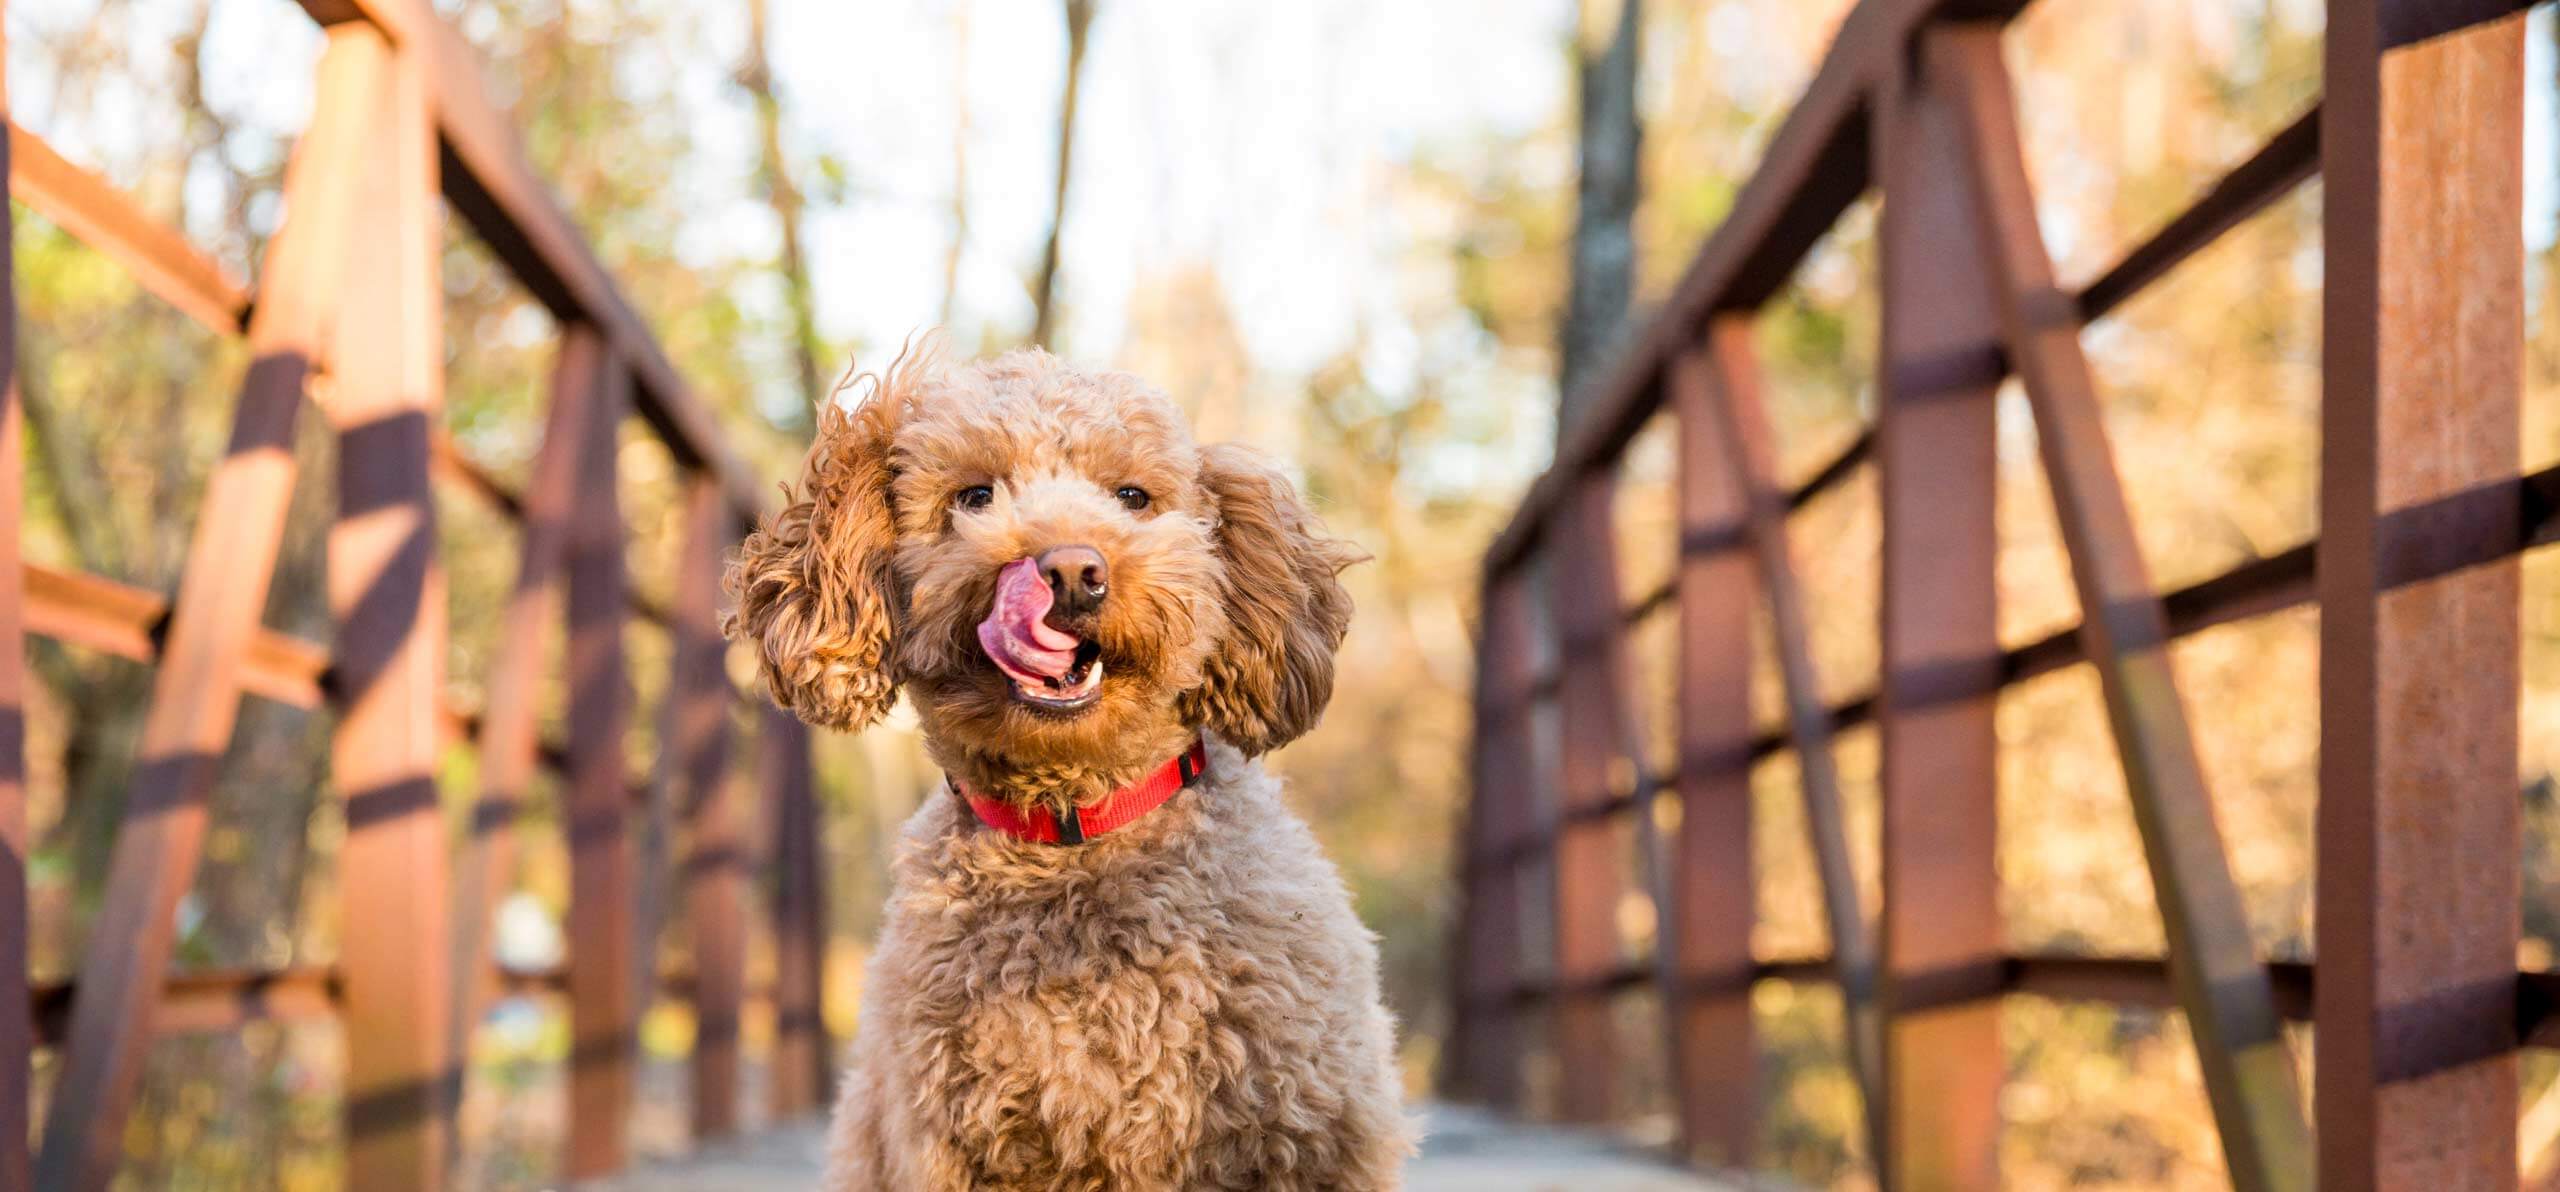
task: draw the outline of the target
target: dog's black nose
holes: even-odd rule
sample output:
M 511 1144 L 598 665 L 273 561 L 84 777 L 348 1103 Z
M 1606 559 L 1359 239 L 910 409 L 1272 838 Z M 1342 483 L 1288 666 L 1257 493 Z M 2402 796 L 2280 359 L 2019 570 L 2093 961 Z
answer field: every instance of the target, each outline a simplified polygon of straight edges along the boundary
M 1054 598 L 1053 612 L 1069 617 L 1088 616 L 1097 611 L 1108 592 L 1109 576 L 1107 561 L 1098 550 L 1086 545 L 1069 545 L 1049 548 L 1035 557 L 1035 565 L 1046 580 Z

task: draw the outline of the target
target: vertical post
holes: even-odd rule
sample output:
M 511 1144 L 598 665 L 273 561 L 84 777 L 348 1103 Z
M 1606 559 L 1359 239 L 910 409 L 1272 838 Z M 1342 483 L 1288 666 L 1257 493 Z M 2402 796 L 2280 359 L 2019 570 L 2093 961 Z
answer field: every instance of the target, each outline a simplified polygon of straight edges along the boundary
M 1881 1023 L 1875 1002 L 1874 945 L 1852 866 L 1840 780 L 1832 750 L 1832 729 L 1814 665 L 1806 600 L 1798 581 L 1787 531 L 1787 502 L 1776 476 L 1776 459 L 1748 312 L 1715 315 L 1708 328 L 1706 356 L 1730 467 L 1743 488 L 1747 530 L 1765 593 L 1792 743 L 1797 754 L 1809 841 L 1817 868 L 1835 972 L 1842 999 L 1847 1057 L 1861 1094 L 1872 1150 L 1880 1158 L 1886 1149 L 1881 1117 Z
M 2317 572 L 2321 610 L 2321 794 L 2318 813 L 2317 1185 L 2324 1190 L 2513 1188 L 2517 1174 L 2514 952 L 2520 927 L 2518 765 L 2519 569 L 2514 556 L 2444 571 L 2428 559 L 2481 546 L 2502 551 L 2517 541 L 2519 510 L 2500 484 L 2519 468 L 2523 329 L 2524 16 L 2506 6 L 2331 0 L 2322 135 L 2326 272 L 2321 526 Z
M 208 483 L 168 624 L 122 825 L 111 858 L 103 899 L 86 940 L 61 1071 L 51 1094 L 35 1183 L 47 1189 L 107 1186 L 119 1161 L 124 1126 L 153 1034 L 150 1025 L 170 958 L 176 906 L 195 876 L 205 825 L 205 802 L 235 724 L 242 664 L 265 603 L 295 477 L 293 432 L 309 374 L 343 292 L 339 279 L 351 227 L 353 183 L 372 134 L 365 121 L 387 81 L 389 62 L 379 41 L 332 37 L 319 65 L 313 123 L 295 148 L 285 185 L 287 219 L 272 249 L 249 333 L 251 356 L 226 454 Z
M 1722 419 L 1715 408 L 1711 362 L 1693 349 L 1672 365 L 1669 396 L 1678 431 L 1678 785 L 1681 813 L 1670 920 L 1663 937 L 1673 950 L 1673 1071 L 1682 1151 L 1693 1160 L 1726 1167 L 1748 1167 L 1755 1153 L 1758 1059 L 1751 1004 L 1754 969 L 1751 940 L 1756 908 L 1751 771 L 1752 612 L 1759 587 L 1744 531 L 1746 493 L 1730 463 Z
M 1880 699 L 1882 827 L 1881 1001 L 1886 1010 L 1883 1185 L 1909 1192 L 1998 1186 L 1999 1097 L 2005 1064 L 1996 996 L 1946 1006 L 1938 995 L 1984 995 L 1999 989 L 2002 942 L 1996 862 L 1996 708 L 1999 677 L 1995 592 L 1996 396 L 2003 369 L 1997 350 L 1998 313 L 1962 164 L 1965 147 L 1948 99 L 1924 74 L 1895 69 L 1878 89 L 1875 175 L 1885 190 L 1880 230 L 1883 339 L 1876 452 L 1883 523 Z
M 0 1007 L 13 1008 L 27 1003 L 28 954 L 27 843 L 24 718 L 26 697 L 22 555 L 23 422 L 16 370 L 15 272 L 10 237 L 0 233 Z M 0 1192 L 24 1192 L 31 1186 L 29 1097 L 34 1039 L 26 1015 L 0 1012 Z M 12 109 L 6 98 L 6 32 L 0 32 L 0 127 Z M 7 210 L 8 146 L 0 142 L 0 211 Z
M 823 970 L 826 936 L 817 834 L 819 829 L 808 730 L 791 713 L 766 705 L 760 743 L 762 778 L 771 798 L 777 876 L 773 911 L 777 965 L 775 1005 L 777 1039 L 772 1103 L 776 1117 L 795 1116 L 821 1107 L 831 1064 L 823 1019 Z
M 1521 980 L 1522 921 L 1520 899 L 1522 869 L 1517 860 L 1530 801 L 1527 779 L 1532 761 L 1529 720 L 1534 647 L 1526 579 L 1517 571 L 1488 580 L 1484 592 L 1478 656 L 1478 693 L 1470 831 L 1473 862 L 1466 868 L 1465 953 L 1456 999 L 1466 1029 L 1448 1068 L 1462 1095 L 1499 1109 L 1520 1109 L 1520 1030 L 1516 998 Z
M 330 364 L 336 383 L 325 411 L 339 436 L 338 513 L 327 544 L 330 601 L 336 625 L 332 693 L 340 709 L 331 751 L 333 776 L 345 802 L 347 836 L 341 860 L 342 956 L 349 1066 L 345 1105 L 350 1188 L 441 1188 L 460 1073 L 448 1053 L 450 1000 L 446 835 L 435 776 L 441 745 L 439 713 L 445 637 L 444 588 L 435 558 L 436 530 L 429 476 L 429 424 L 440 408 L 443 358 L 436 144 L 424 66 L 416 53 L 393 55 L 381 31 L 353 21 L 330 31 L 331 43 L 364 43 L 367 55 L 388 62 L 390 80 L 367 123 L 372 149 L 358 196 L 370 227 L 353 241 Z
M 719 485 L 709 476 L 697 476 L 686 489 L 686 538 L 671 610 L 673 638 L 666 745 L 680 788 L 688 845 L 683 884 L 692 954 L 696 1030 L 692 1062 L 692 1123 L 696 1139 L 722 1138 L 738 1129 L 737 1095 L 746 954 L 747 850 L 738 783 L 729 780 L 727 760 L 729 718 L 734 699 L 725 668 L 725 643 L 718 629 L 721 558 L 739 529 Z
M 624 541 L 617 486 L 618 428 L 629 399 L 630 374 L 609 355 L 602 371 L 603 386 L 582 444 L 577 522 L 568 545 L 567 621 L 569 682 L 567 812 L 571 862 L 569 989 L 572 1030 L 567 1178 L 585 1180 L 618 1170 L 628 1161 L 628 1117 L 633 1103 L 639 1006 L 634 974 L 634 862 L 625 741 L 631 699 L 625 667 L 623 632 L 626 607 Z
M 502 616 L 500 647 L 492 654 L 478 739 L 480 793 L 455 861 L 453 1056 L 465 1057 L 482 1009 L 496 991 L 490 943 L 494 915 L 514 882 L 514 824 L 540 763 L 540 697 L 560 603 L 561 577 L 578 498 L 583 454 L 604 381 L 607 345 L 592 325 L 570 324 L 561 333 L 543 434 L 523 496 L 517 579 Z
M 2004 347 L 2025 388 L 2083 616 L 2080 641 L 2098 676 L 2169 942 L 2172 980 L 2189 1023 L 2232 1180 L 2243 1192 L 2285 1192 L 2310 1188 L 2311 1142 L 2295 1073 L 2265 968 L 2257 958 L 2174 677 L 2166 615 L 2148 570 L 2107 438 L 2093 376 L 2081 347 L 2078 304 L 2058 288 L 2042 238 L 2016 126 L 2016 107 L 1995 24 L 1940 26 L 1925 32 L 1924 70 L 1957 106 L 1981 241 L 2000 305 Z
M 1559 826 L 1554 845 L 1555 1021 L 1553 1043 L 1559 1062 L 1559 1117 L 1574 1122 L 1607 1122 L 1615 1111 L 1618 1049 L 1610 999 L 1602 983 L 1622 960 L 1616 913 L 1625 885 L 1621 824 L 1594 811 L 1632 786 L 1633 775 L 1622 756 L 1620 680 L 1625 673 L 1613 525 L 1614 477 L 1604 471 L 1581 480 L 1560 516 L 1544 576 L 1558 628 L 1562 733 Z

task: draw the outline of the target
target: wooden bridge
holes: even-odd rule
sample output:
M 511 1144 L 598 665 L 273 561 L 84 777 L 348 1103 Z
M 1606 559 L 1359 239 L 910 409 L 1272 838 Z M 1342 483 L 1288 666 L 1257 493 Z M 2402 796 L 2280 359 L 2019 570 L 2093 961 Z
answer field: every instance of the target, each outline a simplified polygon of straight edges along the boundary
M 1863 0 L 1725 222 L 1615 368 L 1485 561 L 1476 761 L 1442 1090 L 1452 1100 L 1600 1125 L 1621 1115 L 1621 1084 L 1652 1054 L 1676 1096 L 1679 1157 L 1704 1166 L 1747 1166 L 1756 1145 L 1755 983 L 1833 983 L 1881 1183 L 1900 1189 L 1997 1185 L 2002 996 L 2016 992 L 2176 1007 L 2189 1023 L 2233 1184 L 2252 1189 L 2513 1186 L 2519 1049 L 2560 1041 L 2560 980 L 2518 970 L 2518 553 L 2560 536 L 2560 474 L 2520 475 L 2523 47 L 2513 0 L 2329 0 L 2326 97 L 2113 267 L 2080 286 L 2057 280 L 2036 222 L 2000 38 L 2024 0 Z M 571 1018 L 562 1176 L 634 1187 L 805 1185 L 828 1071 L 816 801 L 807 734 L 757 702 L 754 783 L 726 781 L 734 700 L 715 623 L 719 558 L 766 498 L 529 164 L 462 41 L 420 0 L 303 0 L 327 35 L 313 122 L 292 151 L 281 227 L 253 289 L 12 122 L 8 193 L 117 261 L 154 295 L 249 348 L 252 361 L 173 596 L 22 561 L 16 384 L 0 416 L 0 993 L 32 1007 L 0 1027 L 0 1191 L 107 1187 L 155 1038 L 271 1018 L 341 1023 L 346 1187 L 385 1190 L 449 1185 L 470 1032 L 500 992 L 564 998 Z M 2167 593 L 2144 566 L 2080 330 L 2315 172 L 2324 180 L 2326 284 L 2320 538 Z M 2171 948 L 2165 956 L 2015 954 L 2004 944 L 1994 857 L 1995 698 L 2006 686 L 2085 661 L 2099 675 Z M 2312 602 L 2321 610 L 2318 961 L 2271 965 L 2255 955 L 2167 655 L 2182 635 Z M 173 966 L 174 914 L 198 867 L 218 763 L 243 698 L 331 712 L 335 785 L 346 812 L 341 955 L 327 967 L 202 972 Z M 23 639 L 30 633 L 153 664 L 157 679 L 109 881 L 74 980 L 28 989 Z M 1843 456 L 1799 482 L 1777 475 L 1750 323 L 1849 204 L 1881 192 L 1884 335 L 1876 425 Z M 563 327 L 538 456 L 521 491 L 496 482 L 442 433 L 438 205 L 454 213 Z M 1804 591 L 1784 535 L 1789 512 L 1870 466 L 1882 486 L 1882 683 L 1871 695 L 1827 705 L 1814 688 Z M 2005 377 L 2023 381 L 2083 609 L 2076 631 L 2008 645 L 1994 629 L 1993 397 Z M 520 526 L 520 562 L 481 708 L 449 706 L 432 485 L 484 499 Z M 1498 1118 L 1445 1111 L 1415 1186 L 1704 1187 L 1574 1134 L 1522 1134 Z M 1831 946 L 1824 956 L 1755 955 L 1750 768 L 1783 752 L 1796 758 Z M 328 643 L 295 639 L 259 623 L 296 477 L 290 442 L 306 401 L 338 435 Z M 491 913 L 516 880 L 515 822 L 540 769 L 560 775 L 573 875 L 565 967 L 502 971 L 492 962 Z M 1655 417 L 1677 423 L 1681 562 L 1672 584 L 1619 593 L 1609 506 L 1620 458 Z M 685 1096 L 699 1165 L 629 1171 L 642 1007 L 660 993 L 688 1000 L 697 1024 Z M 664 606 L 636 597 L 617 494 L 618 434 L 636 418 L 683 469 L 687 534 Z M 1883 735 L 1882 890 L 1858 890 L 1831 736 L 1871 722 Z M 1649 762 L 1627 653 L 1632 623 L 1678 618 L 1677 765 Z M 627 628 L 668 635 L 658 782 L 634 782 Z M 1765 609 L 1787 698 L 1783 726 L 1751 720 L 1752 624 Z M 456 848 L 435 779 L 448 749 L 476 754 L 479 793 Z M 1614 914 L 1632 887 L 1668 924 L 1656 955 L 1625 955 Z M 1662 996 L 1668 1046 L 1622 1037 L 1612 1001 L 1642 988 Z M 555 633 L 566 643 L 566 737 L 541 738 L 542 663 Z M 774 1024 L 768 1092 L 742 1098 L 742 1022 Z M 2321 1061 L 2306 1095 L 2285 1024 L 2310 1021 Z M 745 988 L 750 935 L 774 941 L 771 988 Z M 659 934 L 681 918 L 689 964 L 659 972 Z M 782 1129 L 742 1139 L 748 1099 Z M 1677 838 L 1656 840 L 1656 805 L 1677 800 Z
M 1990 1188 L 2000 1183 L 2001 997 L 2016 993 L 2176 1007 L 2189 1025 L 2232 1184 L 2242 1189 L 2511 1188 L 2518 1182 L 2518 1050 L 2560 1041 L 2552 975 L 2519 971 L 2519 553 L 2560 536 L 2560 473 L 2521 475 L 2523 6 L 2501 0 L 2329 0 L 2324 98 L 2112 267 L 2076 286 L 2057 278 L 2037 221 L 2002 38 L 2024 0 L 1864 0 L 1675 292 L 1623 353 L 1484 562 L 1473 787 L 1445 1094 L 1589 1123 L 1614 1120 L 1637 1073 L 1673 1089 L 1684 1156 L 1748 1164 L 1759 1141 L 1753 987 L 1771 981 L 1831 983 L 1880 1181 L 1887 1188 Z M 2323 180 L 2325 284 L 2319 538 L 2172 592 L 2151 580 L 2110 447 L 2081 330 L 2315 173 Z M 2010 684 L 2086 662 L 2099 679 L 2169 945 L 2167 956 L 2014 954 L 2004 941 L 1995 857 L 1995 699 Z M 2317 963 L 2267 964 L 2253 946 L 2168 655 L 2181 636 L 2308 603 L 2320 609 Z M 1845 455 L 1800 481 L 1777 475 L 1752 321 L 1855 199 L 1880 193 L 1882 345 L 1876 421 Z M 1870 466 L 1881 491 L 1881 683 L 1871 694 L 1826 705 L 1813 680 L 1806 591 L 1787 546 L 1789 513 Z M 1994 395 L 2009 376 L 2022 383 L 2084 621 L 2042 641 L 2003 643 L 1995 622 Z M 1831 948 L 1819 957 L 1755 955 L 1751 773 L 1758 760 L 1794 756 Z M 1622 456 L 1655 417 L 1677 424 L 1678 567 L 1659 591 L 1620 593 L 1610 504 Z M 1881 733 L 1881 891 L 1858 889 L 1832 737 L 1870 723 Z M 1677 618 L 1676 764 L 1651 760 L 1627 643 L 1633 624 Z M 1782 726 L 1752 720 L 1753 625 L 1765 610 L 1786 700 Z M 1659 907 L 1658 948 L 1628 956 L 1616 916 L 1630 891 Z M 1613 1008 L 1641 989 L 1659 997 L 1667 1039 L 1626 1038 Z M 2311 1022 L 2318 1076 L 2306 1096 L 2285 1026 Z M 1677 838 L 1657 840 L 1656 804 L 1674 800 Z

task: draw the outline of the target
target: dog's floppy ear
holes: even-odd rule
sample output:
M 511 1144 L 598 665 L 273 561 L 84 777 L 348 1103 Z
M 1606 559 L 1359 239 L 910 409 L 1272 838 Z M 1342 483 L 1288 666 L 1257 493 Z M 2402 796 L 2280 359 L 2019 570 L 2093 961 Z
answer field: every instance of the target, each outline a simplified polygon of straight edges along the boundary
M 1336 652 L 1348 628 L 1352 605 L 1337 573 L 1366 556 L 1351 544 L 1329 536 L 1284 476 L 1256 454 L 1238 445 L 1222 444 L 1202 449 L 1200 483 L 1216 509 L 1216 544 L 1223 566 L 1221 595 L 1230 627 L 1204 669 L 1204 684 L 1190 695 L 1190 717 L 1249 755 L 1267 754 L 1315 726 L 1332 693 Z
M 893 375 L 853 411 L 828 400 L 818 411 L 818 429 L 797 486 L 785 490 L 786 506 L 746 538 L 724 581 L 735 606 L 722 627 L 729 638 L 754 643 L 771 698 L 811 724 L 850 730 L 865 727 L 884 715 L 896 698 L 889 654 L 901 611 L 891 563 L 894 541 L 889 450 L 901 400 Z

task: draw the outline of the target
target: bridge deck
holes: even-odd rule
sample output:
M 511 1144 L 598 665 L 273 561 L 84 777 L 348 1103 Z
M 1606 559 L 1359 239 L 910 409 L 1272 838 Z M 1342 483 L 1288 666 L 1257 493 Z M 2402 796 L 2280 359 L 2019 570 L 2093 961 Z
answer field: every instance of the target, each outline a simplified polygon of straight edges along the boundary
M 1475 1111 L 1438 1106 L 1427 1109 L 1428 1131 L 1423 1153 L 1408 1172 L 1408 1192 L 1726 1192 L 1746 1186 L 1682 1172 L 1606 1139 L 1562 1130 L 1522 1125 Z M 603 1187 L 608 1192 L 690 1192 L 711 1187 L 736 1192 L 803 1192 L 816 1186 L 824 1143 L 821 1127 L 811 1123 L 759 1135 L 733 1144 L 708 1148 L 679 1162 L 647 1167 Z

